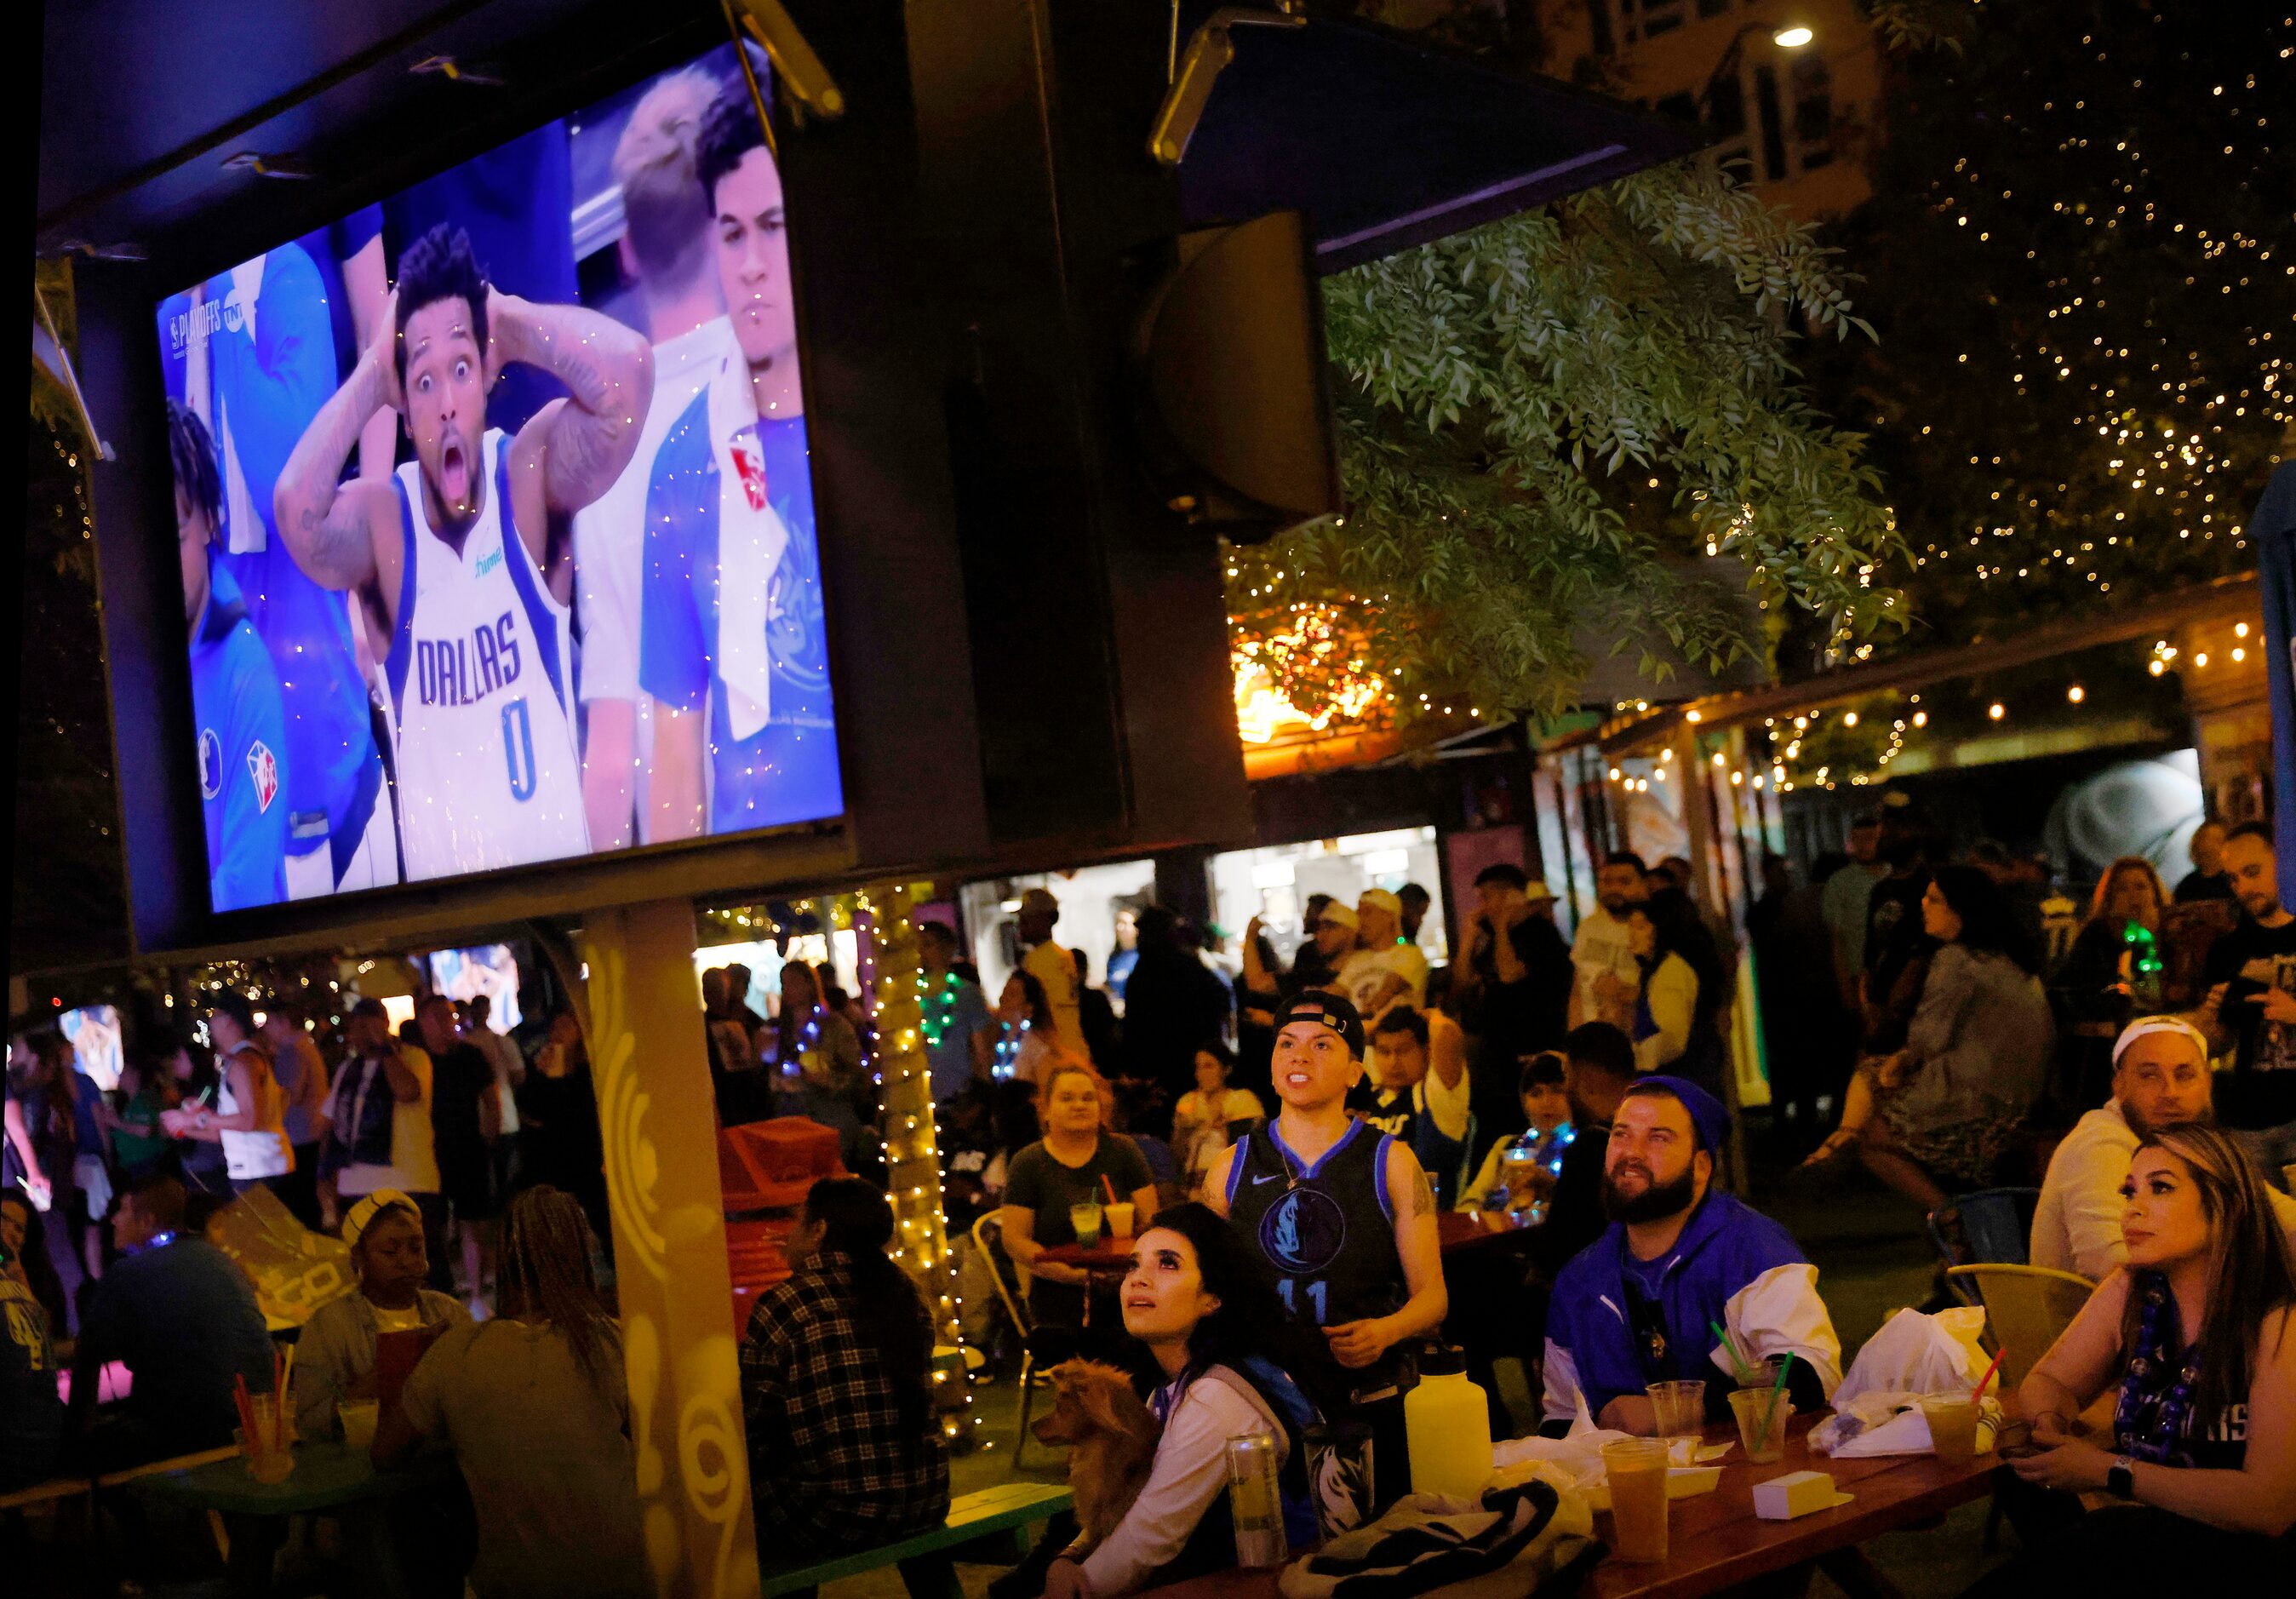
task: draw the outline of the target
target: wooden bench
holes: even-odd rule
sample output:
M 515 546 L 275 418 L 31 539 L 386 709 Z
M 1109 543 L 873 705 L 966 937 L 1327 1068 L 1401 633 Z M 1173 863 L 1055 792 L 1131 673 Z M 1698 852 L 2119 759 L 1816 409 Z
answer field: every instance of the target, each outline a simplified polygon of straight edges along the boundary
M 0 1496 L 0 1513 L 26 1510 L 85 1496 L 91 1491 L 91 1482 L 86 1477 L 59 1477 Z
M 763 1599 L 811 1592 L 824 1583 L 898 1564 L 911 1599 L 963 1599 L 953 1562 L 961 1557 L 989 1563 L 1014 1563 L 1027 1554 L 1027 1529 L 1072 1506 L 1068 1488 L 1013 1480 L 954 1499 L 947 1521 L 939 1529 L 877 1548 L 840 1555 L 801 1566 L 763 1565 L 761 1572 Z M 760 1535 L 770 1538 L 770 1529 L 759 1528 Z

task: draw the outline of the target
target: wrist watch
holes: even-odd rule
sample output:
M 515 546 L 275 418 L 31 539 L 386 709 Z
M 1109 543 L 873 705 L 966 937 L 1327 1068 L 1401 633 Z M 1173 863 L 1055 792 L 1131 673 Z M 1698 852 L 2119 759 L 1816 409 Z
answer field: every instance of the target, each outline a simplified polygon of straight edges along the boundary
M 2106 1475 L 2106 1490 L 2116 1497 L 2126 1499 L 2134 1498 L 2133 1456 L 2123 1455 L 2115 1457 Z

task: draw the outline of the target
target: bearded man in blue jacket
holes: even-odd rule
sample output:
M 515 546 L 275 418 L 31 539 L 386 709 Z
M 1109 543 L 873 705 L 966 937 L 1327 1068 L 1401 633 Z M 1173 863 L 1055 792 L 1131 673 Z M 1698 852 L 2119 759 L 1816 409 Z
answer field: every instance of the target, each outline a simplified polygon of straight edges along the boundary
M 1645 1388 L 1664 1380 L 1705 1380 L 1709 1420 L 1726 1421 L 1734 1369 L 1792 1352 L 1788 1392 L 1800 1414 L 1824 1407 L 1841 1380 L 1841 1345 L 1816 1288 L 1816 1273 L 1786 1230 L 1730 1195 L 1711 1190 L 1716 1161 L 1727 1134 L 1727 1112 L 1710 1093 L 1683 1078 L 1652 1074 L 1635 1080 L 1613 1120 L 1606 1156 L 1603 1201 L 1612 1225 L 1558 1274 L 1546 1336 L 1544 1431 L 1559 1437 L 1583 1407 L 1602 1426 L 1649 1436 L 1656 1421 Z M 1726 1330 L 1735 1354 L 1714 1335 L 1717 1324 Z

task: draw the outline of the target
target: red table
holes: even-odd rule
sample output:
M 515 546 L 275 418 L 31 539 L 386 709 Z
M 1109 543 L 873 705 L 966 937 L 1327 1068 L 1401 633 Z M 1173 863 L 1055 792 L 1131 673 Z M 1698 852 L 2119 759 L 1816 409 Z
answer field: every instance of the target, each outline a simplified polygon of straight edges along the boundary
M 1809 1453 L 1805 1439 L 1814 1418 L 1792 1421 L 1784 1460 L 1759 1465 L 1747 1464 L 1741 1450 L 1724 1462 L 1720 1485 L 1710 1493 L 1671 1503 L 1669 1562 L 1638 1565 L 1605 1558 L 1581 1590 L 1590 1599 L 1702 1599 L 1788 1569 L 1844 1555 L 1868 1538 L 1936 1517 L 1954 1506 L 1985 1496 L 1997 1456 L 1988 1454 L 1967 1461 L 1948 1461 L 1926 1455 L 1835 1460 Z M 1752 1513 L 1754 1484 L 1805 1468 L 1828 1472 L 1854 1503 L 1790 1521 L 1762 1521 Z M 1278 1570 L 1233 1570 L 1152 1591 L 1143 1599 L 1274 1599 Z M 1597 1536 L 1608 1539 L 1611 1517 L 1603 1511 L 1595 1516 Z M 1709 1441 L 1736 1438 L 1734 1429 L 1714 1428 Z

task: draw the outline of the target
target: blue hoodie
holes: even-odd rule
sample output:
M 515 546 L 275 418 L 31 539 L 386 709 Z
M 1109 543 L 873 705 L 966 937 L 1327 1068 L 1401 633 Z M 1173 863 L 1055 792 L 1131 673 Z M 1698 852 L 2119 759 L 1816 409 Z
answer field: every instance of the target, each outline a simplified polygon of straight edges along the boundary
M 1708 1381 L 1709 1414 L 1726 1414 L 1730 1360 L 1712 1333 L 1710 1323 L 1725 1325 L 1743 1357 L 1759 1362 L 1791 1349 L 1830 1395 L 1840 1380 L 1840 1343 L 1816 1290 L 1816 1272 L 1783 1226 L 1726 1193 L 1711 1193 L 1694 1210 L 1657 1278 L 1671 1376 Z M 1547 1330 L 1546 1416 L 1555 1421 L 1570 1419 L 1582 1392 L 1589 1414 L 1598 1418 L 1611 1398 L 1642 1392 L 1651 1381 L 1637 1353 L 1628 1316 L 1626 1226 L 1616 1222 L 1560 1272 L 1552 1295 Z

